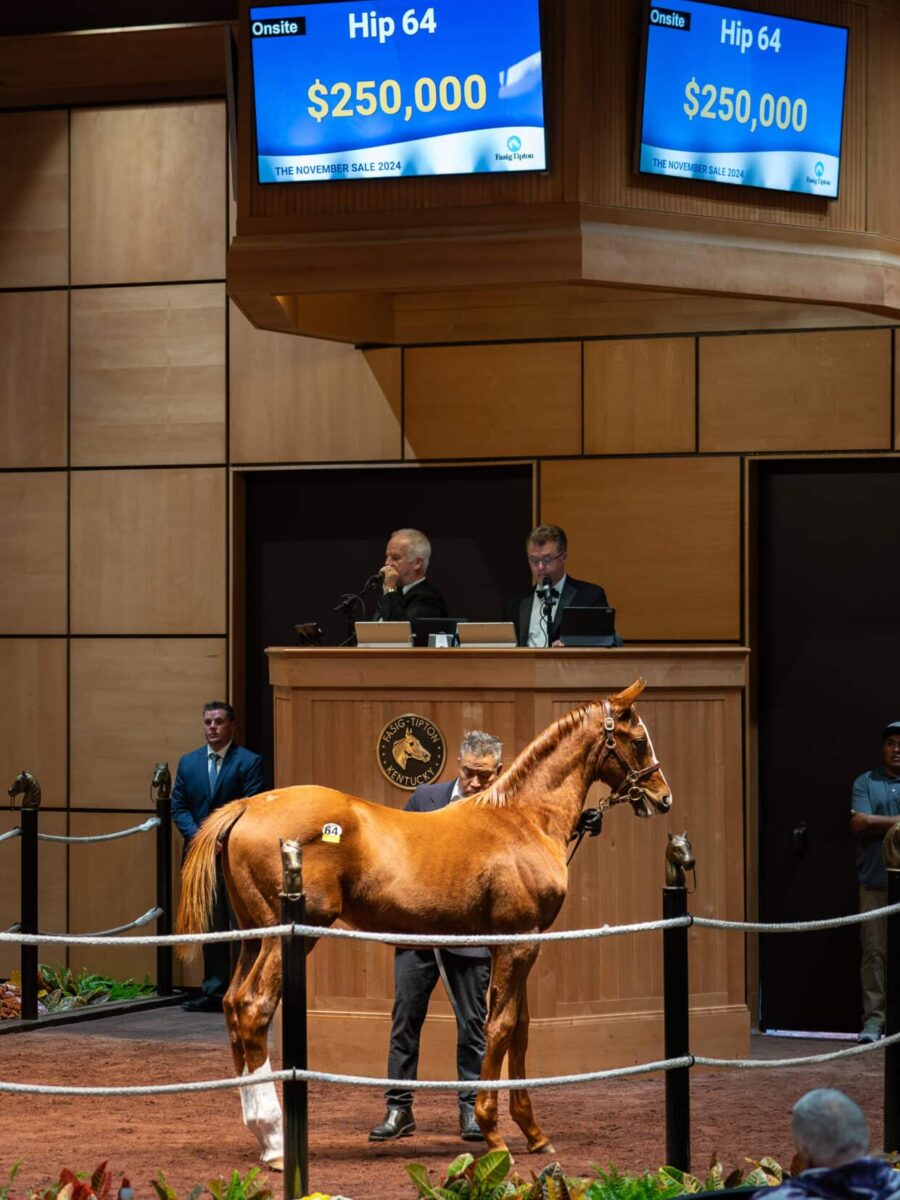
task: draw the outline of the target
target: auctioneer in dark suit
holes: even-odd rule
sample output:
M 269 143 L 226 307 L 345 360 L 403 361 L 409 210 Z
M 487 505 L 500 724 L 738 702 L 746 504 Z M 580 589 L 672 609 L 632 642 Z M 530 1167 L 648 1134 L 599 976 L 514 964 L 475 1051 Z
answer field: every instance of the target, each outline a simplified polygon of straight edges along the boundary
M 442 594 L 424 578 L 404 593 L 402 587 L 379 596 L 375 607 L 373 619 L 387 621 L 413 621 L 421 617 L 446 617 L 448 613 Z
M 232 742 L 219 767 L 214 788 L 210 781 L 209 757 L 213 752 L 209 746 L 205 745 L 183 756 L 179 762 L 172 794 L 171 809 L 173 820 L 184 838 L 186 850 L 205 818 L 228 801 L 254 795 L 265 789 L 261 756 Z M 203 994 L 221 997 L 231 976 L 230 950 L 227 943 L 210 943 L 203 946 L 204 969 Z M 225 887 L 220 868 L 217 862 L 217 886 L 211 926 L 213 931 L 226 931 L 231 927 Z
M 395 990 L 387 1077 L 395 1079 L 416 1079 L 420 1036 L 430 997 L 439 978 L 439 969 L 434 950 L 422 948 L 397 948 L 395 952 Z M 457 1078 L 478 1080 L 485 1047 L 486 994 L 490 978 L 490 952 L 484 947 L 453 947 L 440 950 L 457 1022 Z M 456 781 L 419 786 L 405 806 L 406 811 L 428 813 L 450 805 Z M 386 1092 L 388 1108 L 410 1108 L 413 1101 L 413 1092 L 394 1089 Z M 460 1110 L 473 1109 L 476 1092 L 474 1088 L 471 1093 L 460 1093 L 458 1099 Z
M 551 621 L 548 644 L 552 645 L 559 637 L 562 620 L 563 609 L 569 607 L 609 607 L 605 590 L 599 585 L 566 576 L 562 592 Z M 518 646 L 528 645 L 528 640 L 534 594 L 533 588 L 525 596 L 507 603 L 504 614 L 504 619 L 514 621 Z M 616 636 L 616 644 L 622 644 Z

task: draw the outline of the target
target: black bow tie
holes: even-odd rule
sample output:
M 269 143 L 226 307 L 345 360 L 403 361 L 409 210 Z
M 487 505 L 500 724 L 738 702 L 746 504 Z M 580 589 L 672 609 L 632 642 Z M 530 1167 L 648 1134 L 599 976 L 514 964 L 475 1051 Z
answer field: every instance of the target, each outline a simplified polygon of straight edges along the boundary
M 559 597 L 559 593 L 555 588 L 551 586 L 552 587 L 539 589 L 539 594 L 545 599 L 555 600 Z

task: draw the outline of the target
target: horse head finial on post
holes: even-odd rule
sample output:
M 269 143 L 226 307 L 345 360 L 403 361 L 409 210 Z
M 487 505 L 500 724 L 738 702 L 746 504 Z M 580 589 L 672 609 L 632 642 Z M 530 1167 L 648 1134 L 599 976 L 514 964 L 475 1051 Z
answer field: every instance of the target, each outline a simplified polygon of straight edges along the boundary
M 41 786 L 38 780 L 27 770 L 23 770 L 16 777 L 12 785 L 7 789 L 10 797 L 10 808 L 15 809 L 15 798 L 18 794 L 23 796 L 21 808 L 37 809 L 41 802 Z
M 167 762 L 156 762 L 151 780 L 151 789 L 156 790 L 158 799 L 169 799 L 171 796 L 171 789 L 172 783 L 170 770 Z
M 665 859 L 665 882 L 667 887 L 686 888 L 685 872 L 689 870 L 693 875 L 693 884 L 692 891 L 696 890 L 696 875 L 695 860 L 691 844 L 686 832 L 679 834 L 674 834 L 669 830 Z
M 302 870 L 302 847 L 300 842 L 294 839 L 280 839 L 283 874 L 283 894 L 289 896 L 298 896 L 303 892 Z

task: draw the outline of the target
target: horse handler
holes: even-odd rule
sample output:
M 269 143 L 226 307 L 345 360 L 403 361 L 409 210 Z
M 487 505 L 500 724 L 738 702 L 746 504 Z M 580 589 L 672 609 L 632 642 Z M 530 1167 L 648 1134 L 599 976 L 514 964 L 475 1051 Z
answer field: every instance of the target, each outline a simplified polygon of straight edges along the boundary
M 395 989 L 387 1073 L 391 1079 L 413 1079 L 417 1078 L 420 1038 L 430 998 L 439 978 L 443 978 L 457 1020 L 457 1078 L 479 1080 L 485 1045 L 486 998 L 491 968 L 490 951 L 483 947 L 455 947 L 442 949 L 396 948 L 395 953 Z M 490 734 L 480 731 L 466 732 L 460 744 L 457 779 L 451 782 L 418 786 L 405 807 L 405 811 L 432 812 L 487 789 L 502 772 L 502 741 Z M 387 1110 L 384 1120 L 369 1131 L 369 1141 L 380 1142 L 411 1135 L 417 1126 L 412 1111 L 413 1091 L 392 1088 L 386 1092 Z M 477 1089 L 458 1095 L 460 1136 L 469 1142 L 483 1138 L 473 1112 Z

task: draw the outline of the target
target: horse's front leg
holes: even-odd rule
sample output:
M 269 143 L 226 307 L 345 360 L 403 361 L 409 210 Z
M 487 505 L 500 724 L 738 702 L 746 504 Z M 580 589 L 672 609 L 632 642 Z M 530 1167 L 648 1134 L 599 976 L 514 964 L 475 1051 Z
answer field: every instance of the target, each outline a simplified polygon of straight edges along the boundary
M 522 1088 L 510 1090 L 509 1107 L 512 1118 L 526 1136 L 528 1151 L 532 1153 L 555 1153 L 548 1138 L 536 1123 L 528 1091 Z M 529 1029 L 529 1015 L 526 980 L 522 986 L 517 1020 L 511 1036 L 509 1047 L 509 1078 L 526 1078 L 526 1057 Z M 539 945 L 527 969 L 531 969 L 539 951 Z
M 486 1045 L 481 1074 L 483 1081 L 500 1079 L 503 1061 L 518 1021 L 520 1004 L 530 969 L 538 953 L 538 945 L 515 945 L 492 947 L 492 969 L 488 1015 L 485 1029 Z M 475 1116 L 489 1150 L 506 1149 L 505 1143 L 497 1128 L 498 1098 L 496 1091 L 479 1091 L 475 1106 Z

